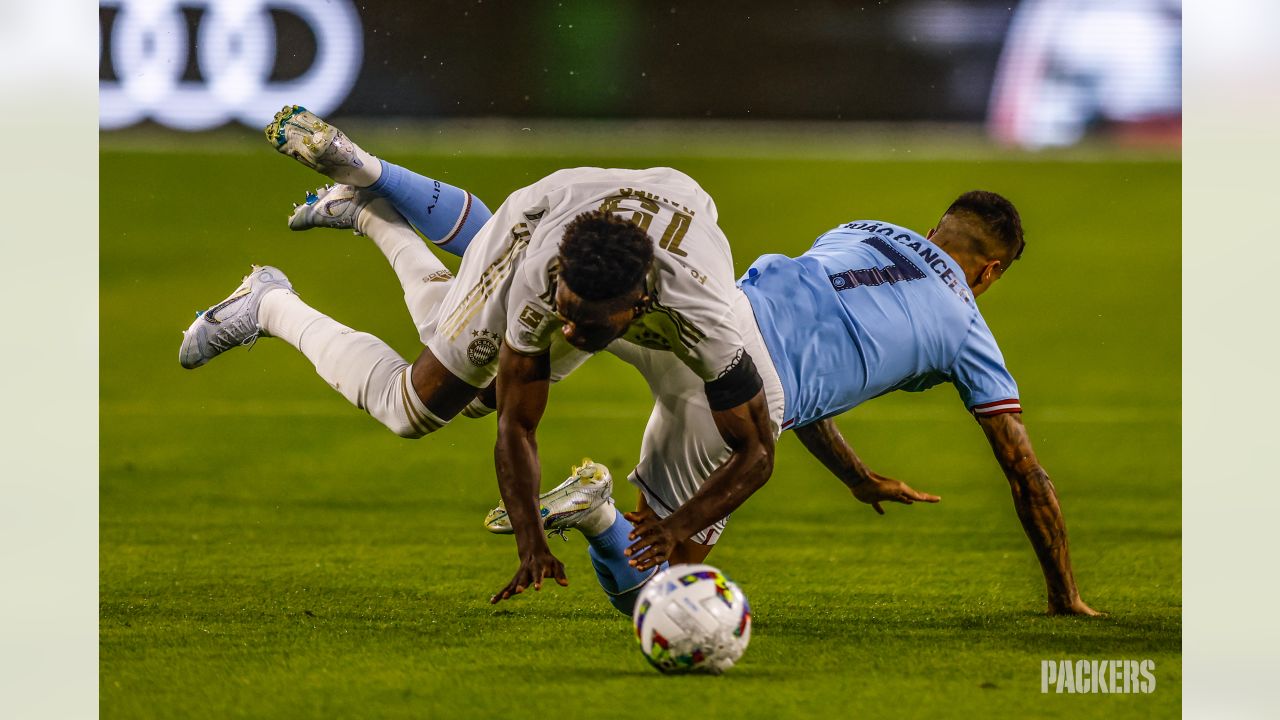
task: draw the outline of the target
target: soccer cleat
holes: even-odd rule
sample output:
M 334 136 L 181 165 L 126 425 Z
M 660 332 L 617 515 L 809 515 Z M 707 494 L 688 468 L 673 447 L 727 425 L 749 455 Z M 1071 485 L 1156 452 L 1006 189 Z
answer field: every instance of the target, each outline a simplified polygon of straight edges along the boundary
M 249 346 L 266 334 L 258 323 L 258 313 L 262 297 L 270 291 L 279 290 L 292 291 L 291 283 L 280 270 L 269 266 L 252 266 L 251 272 L 229 297 L 206 310 L 198 312 L 195 320 L 184 333 L 179 355 L 181 365 L 189 370 L 200 367 L 221 353 L 238 346 Z
M 555 488 L 539 496 L 539 511 L 544 531 L 563 534 L 604 504 L 613 504 L 611 473 L 605 465 L 584 458 L 582 465 L 574 467 L 569 478 Z M 484 525 L 488 531 L 498 534 L 510 534 L 514 532 L 505 507 L 501 504 L 487 515 Z
M 278 152 L 293 157 L 306 166 L 332 178 L 340 183 L 367 185 L 368 175 L 374 170 L 366 166 L 372 157 L 359 148 L 341 131 L 299 105 L 286 106 L 274 116 L 273 120 L 265 129 L 266 138 Z
M 360 212 L 376 196 L 350 185 L 326 185 L 306 193 L 304 203 L 295 205 L 288 221 L 291 230 L 301 231 L 319 227 L 339 229 L 350 229 L 358 235 L 362 234 L 356 228 L 356 220 Z

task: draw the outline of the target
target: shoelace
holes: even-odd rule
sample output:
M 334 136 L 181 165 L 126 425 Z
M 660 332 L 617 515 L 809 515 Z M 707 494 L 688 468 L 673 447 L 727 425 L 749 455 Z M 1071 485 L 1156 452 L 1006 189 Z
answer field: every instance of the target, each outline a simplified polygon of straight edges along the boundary
M 225 321 L 223 325 L 209 340 L 209 345 L 219 352 L 224 352 L 236 346 L 243 346 L 250 349 L 255 343 L 263 331 L 257 325 L 256 321 L 246 313 L 235 316 L 231 320 Z M 246 332 L 250 333 L 244 339 L 236 341 L 234 337 Z M 246 303 L 249 295 L 246 295 Z

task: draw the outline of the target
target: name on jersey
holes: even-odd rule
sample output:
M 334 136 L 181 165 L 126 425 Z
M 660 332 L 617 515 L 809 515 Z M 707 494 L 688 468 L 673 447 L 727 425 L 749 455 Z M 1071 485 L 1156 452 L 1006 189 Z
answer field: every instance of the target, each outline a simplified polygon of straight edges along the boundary
M 635 199 L 661 203 L 671 207 L 676 208 L 690 216 L 696 215 L 695 211 L 690 209 L 682 203 L 645 190 L 627 187 L 619 189 L 615 195 L 605 199 L 604 204 L 609 204 L 611 200 L 616 208 L 617 200 Z M 602 209 L 608 210 L 603 204 Z M 655 207 L 652 212 L 657 212 Z
M 967 304 L 972 304 L 972 297 L 963 278 L 952 271 L 940 250 L 914 238 L 908 233 L 895 233 L 894 227 L 875 222 L 858 221 L 842 225 L 844 229 L 873 233 L 885 236 L 914 251 L 925 263 L 928 268 L 950 289 Z M 884 255 L 896 260 L 893 256 L 877 247 Z M 833 275 L 833 285 L 835 280 Z

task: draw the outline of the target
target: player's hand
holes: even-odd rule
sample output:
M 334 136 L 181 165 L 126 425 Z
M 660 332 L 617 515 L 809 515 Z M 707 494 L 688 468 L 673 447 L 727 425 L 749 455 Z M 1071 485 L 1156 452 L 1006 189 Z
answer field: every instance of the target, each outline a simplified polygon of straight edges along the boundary
M 1077 596 L 1072 602 L 1060 604 L 1050 601 L 1047 614 L 1053 616 L 1074 616 L 1097 617 L 1105 617 L 1106 614 L 1095 610 L 1089 606 L 1081 599 Z
M 909 505 L 917 502 L 938 503 L 941 497 L 915 490 L 903 482 L 882 476 L 870 471 L 866 478 L 852 487 L 852 492 L 856 499 L 872 506 L 878 514 L 886 514 L 880 503 L 885 502 L 895 502 Z
M 655 522 L 659 520 L 654 511 L 645 504 L 641 504 L 635 511 L 624 513 L 624 517 L 633 523 L 646 522 L 651 520 Z
M 494 604 L 520 593 L 531 586 L 535 590 L 540 590 L 543 578 L 553 578 L 560 586 L 567 586 L 568 582 L 563 564 L 548 549 L 544 548 L 527 554 L 522 554 L 520 565 L 513 579 L 500 591 L 490 598 L 490 603 Z
M 644 570 L 660 565 L 668 560 L 678 541 L 676 537 L 656 515 L 651 512 L 625 512 L 624 517 L 635 525 L 628 538 L 634 542 L 623 553 L 630 558 L 629 564 L 639 570 Z

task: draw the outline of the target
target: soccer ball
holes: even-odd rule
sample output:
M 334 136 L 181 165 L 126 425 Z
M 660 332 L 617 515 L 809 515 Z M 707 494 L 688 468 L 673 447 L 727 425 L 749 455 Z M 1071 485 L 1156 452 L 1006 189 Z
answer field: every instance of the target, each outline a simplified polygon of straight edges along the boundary
M 672 566 L 652 578 L 641 592 L 633 613 L 633 621 L 643 655 L 658 670 L 667 674 L 698 672 L 719 674 L 730 667 L 741 657 L 749 642 L 751 622 L 749 605 L 743 592 L 719 570 L 705 564 L 683 564 Z

